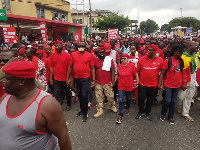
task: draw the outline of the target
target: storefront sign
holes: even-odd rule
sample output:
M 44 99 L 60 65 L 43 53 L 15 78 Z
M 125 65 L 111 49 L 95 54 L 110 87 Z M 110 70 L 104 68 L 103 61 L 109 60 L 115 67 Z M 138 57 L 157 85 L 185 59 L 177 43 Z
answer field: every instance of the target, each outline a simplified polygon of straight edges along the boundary
M 0 9 L 0 20 L 4 20 L 7 21 L 7 19 L 6 10 Z
M 46 42 L 47 44 L 48 39 L 47 35 L 46 24 L 45 22 L 41 22 L 43 23 L 39 23 L 40 28 L 42 36 L 42 38 L 45 44 Z
M 16 32 L 15 27 L 3 27 L 4 42 L 7 43 L 18 43 L 18 39 L 16 35 Z
M 112 39 L 118 40 L 118 29 L 108 29 L 108 41 L 110 41 Z

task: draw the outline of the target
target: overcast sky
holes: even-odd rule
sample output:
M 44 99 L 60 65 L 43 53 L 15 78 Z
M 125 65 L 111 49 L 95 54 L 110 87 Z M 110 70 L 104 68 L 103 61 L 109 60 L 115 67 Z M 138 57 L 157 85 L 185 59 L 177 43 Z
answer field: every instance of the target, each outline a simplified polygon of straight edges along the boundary
M 91 0 L 92 6 L 92 10 L 98 9 L 107 10 L 118 12 L 127 16 L 131 19 L 138 19 L 138 11 L 139 13 L 139 22 L 144 21 L 148 19 L 151 19 L 157 22 L 159 26 L 169 22 L 172 19 L 176 17 L 180 17 L 181 15 L 181 9 L 179 8 L 182 8 L 182 13 L 183 17 L 191 16 L 200 19 L 200 0 Z M 68 0 L 72 5 L 70 7 L 75 8 L 76 1 L 80 4 L 83 0 L 72 0 Z M 85 1 L 85 9 L 89 8 L 89 3 L 88 5 L 89 0 L 84 0 Z M 82 9 L 81 5 L 77 8 Z

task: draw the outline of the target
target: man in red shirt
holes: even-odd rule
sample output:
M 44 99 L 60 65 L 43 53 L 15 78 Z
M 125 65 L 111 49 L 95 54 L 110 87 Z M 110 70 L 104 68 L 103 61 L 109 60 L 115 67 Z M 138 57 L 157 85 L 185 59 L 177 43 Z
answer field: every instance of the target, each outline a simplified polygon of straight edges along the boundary
M 139 111 L 136 117 L 136 119 L 137 119 L 141 118 L 144 114 L 144 112 L 148 120 L 152 120 L 150 113 L 151 113 L 151 109 L 153 101 L 155 96 L 156 90 L 158 86 L 158 82 L 159 72 L 161 69 L 163 61 L 162 58 L 161 58 L 156 55 L 155 56 L 156 50 L 155 46 L 151 45 L 149 45 L 147 49 L 147 55 L 139 59 L 138 63 L 137 64 L 137 68 L 140 75 L 138 91 L 138 101 Z M 147 98 L 146 104 L 146 108 L 144 108 L 145 106 L 145 99 Z
M 96 81 L 95 88 L 95 93 L 97 104 L 97 113 L 93 116 L 96 118 L 102 115 L 103 115 L 103 104 L 104 94 L 106 96 L 112 111 L 116 113 L 117 111 L 116 106 L 115 108 L 114 93 L 112 88 L 115 83 L 115 67 L 114 62 L 111 57 L 107 56 L 105 58 L 105 49 L 102 47 L 101 47 L 97 49 L 97 53 L 98 57 L 94 62 L 95 70 Z M 106 66 L 107 68 L 107 69 L 105 68 Z
M 66 109 L 68 112 L 71 108 L 71 97 L 72 95 L 70 89 L 71 88 L 66 85 L 67 73 L 68 68 L 70 61 L 70 56 L 67 52 L 63 51 L 63 46 L 61 41 L 56 41 L 55 46 L 56 52 L 52 54 L 51 59 L 50 77 L 50 84 L 54 86 L 55 97 L 60 103 L 62 105 L 64 98 L 65 95 L 67 100 L 67 105 Z M 54 80 L 53 82 L 53 78 L 54 76 Z
M 83 115 L 82 121 L 85 122 L 87 122 L 88 116 L 88 98 L 90 83 L 90 76 L 92 81 L 91 83 L 93 88 L 95 82 L 95 78 L 94 61 L 92 56 L 93 55 L 85 51 L 86 45 L 84 42 L 79 42 L 78 47 L 78 51 L 72 53 L 72 57 L 71 62 L 68 69 L 67 78 L 67 83 L 69 86 L 70 82 L 70 78 L 72 71 L 73 70 L 78 93 L 78 95 L 80 103 L 80 107 L 81 111 L 76 115 L 79 116 Z

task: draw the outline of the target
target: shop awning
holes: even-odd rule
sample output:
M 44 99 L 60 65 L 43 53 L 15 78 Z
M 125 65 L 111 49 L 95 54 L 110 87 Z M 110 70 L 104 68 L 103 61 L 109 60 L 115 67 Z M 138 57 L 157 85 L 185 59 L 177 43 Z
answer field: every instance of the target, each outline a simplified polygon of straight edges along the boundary
M 0 20 L 0 23 L 13 24 L 17 24 L 18 22 L 19 26 L 21 25 L 25 25 L 25 26 L 29 25 L 33 25 L 38 26 L 38 23 L 42 22 L 46 22 L 47 28 L 59 27 L 70 26 L 85 27 L 84 25 L 69 23 L 70 22 L 66 22 L 51 20 L 40 18 L 25 16 L 18 15 L 8 14 L 7 12 L 7 21 Z

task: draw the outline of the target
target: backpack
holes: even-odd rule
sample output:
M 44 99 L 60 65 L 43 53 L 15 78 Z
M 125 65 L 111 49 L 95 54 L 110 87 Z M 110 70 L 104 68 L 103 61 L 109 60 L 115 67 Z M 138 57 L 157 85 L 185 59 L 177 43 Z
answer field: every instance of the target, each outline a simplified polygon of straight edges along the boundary
M 166 80 L 166 75 L 167 71 L 171 68 L 172 64 L 172 58 L 170 57 L 166 58 L 168 59 L 168 65 L 167 69 L 165 73 L 165 78 Z M 184 63 L 182 58 L 179 58 L 180 67 L 181 73 L 183 71 Z

